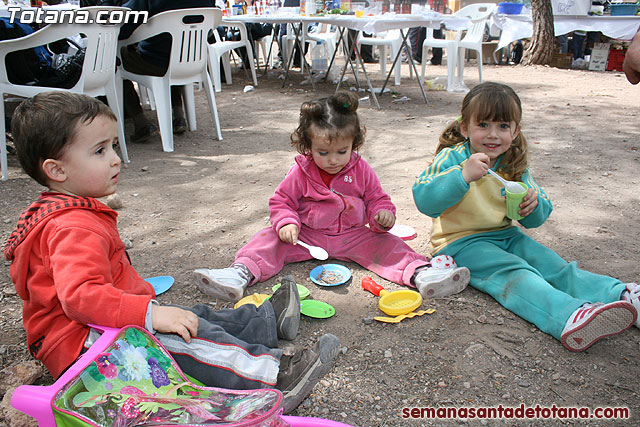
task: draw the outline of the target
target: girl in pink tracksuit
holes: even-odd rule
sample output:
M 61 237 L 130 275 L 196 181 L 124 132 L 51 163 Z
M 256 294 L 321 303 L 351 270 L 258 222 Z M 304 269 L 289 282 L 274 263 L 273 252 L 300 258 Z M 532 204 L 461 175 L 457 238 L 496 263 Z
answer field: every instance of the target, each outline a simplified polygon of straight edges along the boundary
M 238 253 L 231 267 L 219 269 L 199 269 L 194 272 L 197 286 L 204 292 L 212 296 L 234 301 L 241 299 L 247 286 L 264 281 L 278 274 L 285 264 L 312 259 L 309 251 L 296 243 L 298 239 L 312 245 L 324 248 L 333 259 L 355 262 L 390 281 L 416 288 L 426 297 L 440 297 L 463 291 L 469 279 L 469 271 L 465 268 L 432 268 L 425 257 L 417 253 L 400 238 L 387 232 L 395 224 L 395 208 L 372 168 L 356 151 L 364 142 L 364 131 L 357 116 L 358 97 L 350 92 L 338 92 L 334 96 L 303 103 L 298 127 L 291 136 L 292 145 L 299 151 L 294 164 L 269 201 L 271 227 L 260 230 Z

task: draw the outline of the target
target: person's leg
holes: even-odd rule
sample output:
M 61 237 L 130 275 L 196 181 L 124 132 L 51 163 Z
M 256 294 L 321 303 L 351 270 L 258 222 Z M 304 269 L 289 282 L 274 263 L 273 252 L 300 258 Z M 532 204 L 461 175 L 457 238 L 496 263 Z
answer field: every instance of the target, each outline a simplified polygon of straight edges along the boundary
M 236 263 L 241 263 L 247 266 L 254 277 L 250 285 L 267 280 L 279 273 L 286 264 L 308 260 L 312 258 L 307 249 L 299 245 L 295 245 L 281 241 L 278 235 L 270 226 L 257 233 L 243 248 L 238 251 L 235 260 Z
M 601 32 L 595 31 L 588 31 L 586 37 L 586 41 L 584 50 L 584 54 L 587 55 L 591 55 L 592 50 L 595 43 L 599 41 Z
M 408 39 L 410 43 L 411 47 L 411 52 L 413 59 L 419 63 L 423 62 L 422 61 L 422 44 L 425 38 L 420 39 L 421 27 L 413 27 L 409 29 L 408 35 Z
M 625 284 L 615 278 L 590 272 L 585 270 L 579 269 L 576 262 L 567 262 L 555 252 L 519 231 L 510 241 L 510 245 L 506 249 L 510 252 L 520 257 L 539 272 L 541 276 L 555 288 L 575 298 L 590 302 L 600 302 L 607 303 L 620 300 L 621 295 L 625 288 Z
M 171 86 L 171 101 L 173 120 L 173 132 L 179 135 L 184 133 L 187 129 L 185 115 L 183 107 L 182 98 L 182 94 L 183 86 Z
M 573 59 L 583 58 L 583 46 L 586 35 L 586 33 L 581 31 L 574 31 L 572 40 L 573 54 Z
M 454 244 L 441 253 L 453 256 L 459 265 L 468 267 L 471 272 L 470 285 L 490 295 L 506 308 L 558 339 L 562 337 L 563 331 L 573 313 L 585 304 L 591 302 L 618 303 L 624 286 L 610 281 L 604 283 L 567 263 L 548 249 L 516 230 L 515 232 L 501 233 L 478 237 Z M 591 343 L 605 336 L 621 332 L 626 329 L 625 323 L 630 312 L 627 306 L 614 313 L 617 318 L 608 323 L 617 330 L 600 334 L 596 331 Z M 584 278 L 586 286 L 582 287 L 580 282 Z
M 278 35 L 278 44 L 279 48 L 278 57 L 284 64 L 284 58 L 283 53 L 284 51 L 283 38 L 287 33 L 287 25 L 285 24 L 278 24 L 279 28 Z
M 478 239 L 470 242 L 458 252 L 448 252 L 446 247 L 442 254 L 452 255 L 459 265 L 469 268 L 471 275 L 469 284 L 473 287 L 490 295 L 503 306 L 517 315 L 534 324 L 541 330 L 553 336 L 559 340 L 563 329 L 570 315 L 579 307 L 588 301 L 575 298 L 568 294 L 555 288 L 543 278 L 539 272 L 527 263 L 524 259 L 507 251 L 499 239 L 490 241 Z
M 558 40 L 559 46 L 559 53 L 563 54 L 568 53 L 568 34 L 562 34 L 564 35 L 557 36 L 556 39 Z
M 230 267 L 219 269 L 198 269 L 194 271 L 196 285 L 205 293 L 214 297 L 234 301 L 240 300 L 246 287 L 267 280 L 280 272 L 285 264 L 312 259 L 307 249 L 298 245 L 282 242 L 275 231 L 270 226 L 259 232 L 242 248 L 237 252 L 234 264 Z
M 235 338 L 250 344 L 262 345 L 271 348 L 277 348 L 278 344 L 278 338 L 276 328 L 276 318 L 272 305 L 266 301 L 258 307 L 252 304 L 244 304 L 235 309 L 227 309 L 215 310 L 210 306 L 206 304 L 198 304 L 192 307 L 184 309 L 194 312 L 199 318 L 205 319 L 206 323 L 203 327 L 203 333 L 202 337 L 206 337 L 213 333 L 221 328 L 224 331 Z
M 138 94 L 130 81 L 124 79 L 123 86 L 123 100 L 124 114 L 126 118 L 131 118 L 134 123 L 134 133 L 131 137 L 132 142 L 142 142 L 157 133 L 157 128 L 148 120 L 144 114 Z M 139 53 L 135 44 L 121 48 L 121 53 L 122 65 L 126 71 L 138 74 L 145 74 L 155 76 L 163 76 L 166 72 L 166 67 L 161 67 L 145 60 Z
M 440 65 L 442 61 L 443 49 L 441 48 L 436 48 L 438 47 L 432 49 L 432 56 L 431 61 L 430 59 L 432 65 Z M 444 31 L 441 29 L 435 29 L 433 33 L 433 37 L 437 39 L 444 39 L 445 37 Z
M 209 386 L 237 389 L 250 389 L 276 386 L 280 365 L 282 350 L 275 348 L 277 344 L 274 313 L 270 306 L 259 309 L 251 305 L 245 305 L 236 310 L 222 310 L 217 314 L 206 306 L 202 305 L 190 309 L 199 315 L 199 325 L 197 335 L 188 344 L 178 335 L 157 333 L 156 337 L 170 353 L 184 372 Z M 238 337 L 247 337 L 263 343 L 249 343 Z M 256 333 L 252 332 L 250 328 L 256 328 Z
M 427 259 L 422 255 L 417 253 L 400 238 L 388 233 L 380 233 L 373 231 L 366 227 L 354 229 L 336 236 L 327 237 L 327 250 L 330 256 L 342 260 L 355 262 L 367 269 L 392 282 L 414 287 L 411 279 L 417 268 L 428 264 Z
M 379 61 L 375 58 L 373 50 L 373 46 L 368 44 L 362 44 L 360 47 L 360 54 L 363 62 L 368 63 L 376 63 Z M 369 38 L 373 37 L 371 33 L 362 32 L 362 37 Z M 353 35 L 354 41 L 357 36 L 357 32 L 354 31 Z M 355 56 L 352 56 L 352 59 L 355 59 Z

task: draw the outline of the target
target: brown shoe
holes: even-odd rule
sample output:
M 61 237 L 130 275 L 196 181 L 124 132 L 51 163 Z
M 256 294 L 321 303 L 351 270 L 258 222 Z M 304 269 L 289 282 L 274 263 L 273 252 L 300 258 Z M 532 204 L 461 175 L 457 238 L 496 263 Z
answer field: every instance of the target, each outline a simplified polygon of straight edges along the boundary
M 158 128 L 153 124 L 150 123 L 146 125 L 135 130 L 134 134 L 131 135 L 130 138 L 133 143 L 142 143 L 148 141 L 152 137 L 158 134 Z
M 281 360 L 280 370 L 276 386 L 284 395 L 284 413 L 286 414 L 292 411 L 309 395 L 315 385 L 331 368 L 339 352 L 339 340 L 335 335 L 329 334 L 325 334 L 319 340 L 313 349 L 307 349 L 300 352 L 296 352 L 293 356 L 284 356 Z
M 173 120 L 173 133 L 177 135 L 181 135 L 185 133 L 187 129 L 186 121 L 185 118 L 176 118 L 174 119 Z

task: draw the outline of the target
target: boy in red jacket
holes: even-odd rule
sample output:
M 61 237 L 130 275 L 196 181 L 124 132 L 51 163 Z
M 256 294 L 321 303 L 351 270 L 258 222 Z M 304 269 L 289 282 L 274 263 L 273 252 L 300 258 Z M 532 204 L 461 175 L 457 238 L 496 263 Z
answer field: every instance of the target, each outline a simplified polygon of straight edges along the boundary
M 131 265 L 117 229 L 117 213 L 96 199 L 115 193 L 120 174 L 120 159 L 115 150 L 117 142 L 117 118 L 106 105 L 88 96 L 63 92 L 47 92 L 26 100 L 14 112 L 12 127 L 16 148 L 21 165 L 27 174 L 49 189 L 21 215 L 16 229 L 9 238 L 5 247 L 5 257 L 12 262 L 10 274 L 18 293 L 23 300 L 23 321 L 31 354 L 43 362 L 54 377 L 58 377 L 90 346 L 93 337 L 88 323 L 118 328 L 128 325 L 146 327 L 167 348 L 184 372 L 208 385 L 234 389 L 279 388 L 285 396 L 285 413 L 295 408 L 310 391 L 313 386 L 330 368 L 338 352 L 338 338 L 329 334 L 322 336 L 315 348 L 283 359 L 277 338 L 294 339 L 299 323 L 299 296 L 293 279 L 284 278 L 282 288 L 263 306 L 244 305 L 235 310 L 215 311 L 203 304 L 188 308 L 158 305 L 152 286 L 139 276 Z

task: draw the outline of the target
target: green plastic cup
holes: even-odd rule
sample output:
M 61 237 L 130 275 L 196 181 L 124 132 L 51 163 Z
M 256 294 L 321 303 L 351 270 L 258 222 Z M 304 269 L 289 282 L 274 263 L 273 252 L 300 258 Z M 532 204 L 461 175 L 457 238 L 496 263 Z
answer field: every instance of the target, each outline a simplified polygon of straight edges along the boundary
M 515 193 L 510 191 L 505 188 L 506 200 L 506 213 L 508 218 L 515 220 L 519 220 L 523 218 L 518 212 L 520 209 L 519 205 L 521 204 L 528 191 L 528 187 L 523 182 L 518 182 L 523 188 L 522 192 Z

